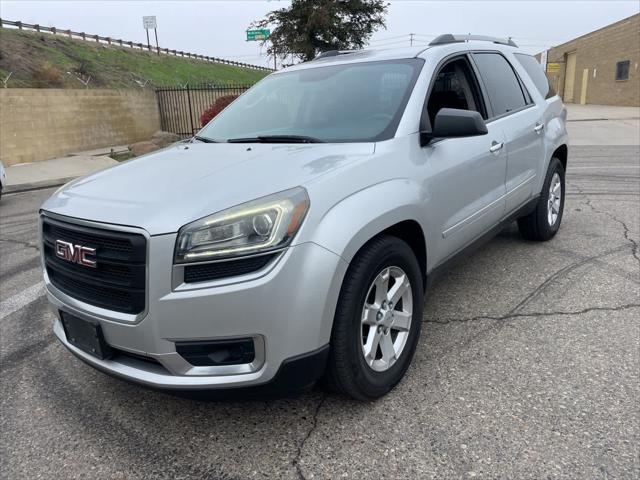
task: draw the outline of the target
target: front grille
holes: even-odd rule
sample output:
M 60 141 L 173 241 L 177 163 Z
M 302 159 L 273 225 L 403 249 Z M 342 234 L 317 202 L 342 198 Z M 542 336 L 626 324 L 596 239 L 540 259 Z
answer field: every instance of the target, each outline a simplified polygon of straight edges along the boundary
M 145 309 L 146 289 L 146 238 L 139 234 L 81 226 L 43 217 L 43 248 L 46 271 L 50 281 L 59 290 L 77 300 L 99 307 L 127 314 L 138 314 Z M 96 249 L 96 268 L 88 267 L 56 257 L 55 244 L 57 240 Z
M 259 270 L 268 264 L 277 254 L 267 254 L 234 260 L 192 265 L 185 266 L 184 275 L 184 283 L 191 283 L 214 280 L 229 277 L 247 274 Z

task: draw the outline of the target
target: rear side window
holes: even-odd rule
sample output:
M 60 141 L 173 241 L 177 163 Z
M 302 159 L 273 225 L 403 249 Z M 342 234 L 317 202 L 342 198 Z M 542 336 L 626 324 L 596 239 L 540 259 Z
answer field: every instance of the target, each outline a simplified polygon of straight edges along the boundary
M 515 56 L 518 61 L 523 67 L 534 83 L 536 87 L 544 98 L 550 98 L 556 94 L 551 87 L 549 82 L 541 66 L 535 58 L 529 55 L 516 53 Z
M 519 80 L 510 64 L 502 55 L 495 53 L 475 53 L 474 58 L 486 89 L 493 109 L 493 117 L 498 116 L 523 108 L 526 104 L 525 98 Z

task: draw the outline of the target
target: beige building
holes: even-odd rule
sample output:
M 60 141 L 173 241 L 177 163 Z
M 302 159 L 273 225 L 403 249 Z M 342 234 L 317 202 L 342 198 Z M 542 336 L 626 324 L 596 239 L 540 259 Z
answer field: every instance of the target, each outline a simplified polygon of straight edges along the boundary
M 627 106 L 640 106 L 640 13 L 547 50 L 546 55 L 546 67 L 547 75 L 556 91 L 561 95 L 565 103 L 595 104 Z M 544 59 L 544 53 L 537 57 Z

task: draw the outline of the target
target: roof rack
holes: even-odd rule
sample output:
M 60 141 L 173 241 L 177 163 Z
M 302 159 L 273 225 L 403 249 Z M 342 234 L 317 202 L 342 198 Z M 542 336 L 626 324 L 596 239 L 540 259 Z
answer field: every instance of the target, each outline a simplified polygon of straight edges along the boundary
M 355 52 L 352 50 L 330 50 L 322 52 L 313 59 L 314 60 L 341 55 L 345 54 L 349 54 Z
M 517 47 L 517 44 L 510 38 L 506 39 L 488 36 L 476 35 L 463 35 L 443 34 L 431 41 L 429 45 L 432 46 L 454 43 L 459 43 L 469 41 L 485 41 L 508 46 Z

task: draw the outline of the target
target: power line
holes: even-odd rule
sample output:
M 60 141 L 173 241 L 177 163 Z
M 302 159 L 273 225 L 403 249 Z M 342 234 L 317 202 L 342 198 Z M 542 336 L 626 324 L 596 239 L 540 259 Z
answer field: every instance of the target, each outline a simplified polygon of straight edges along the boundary
M 379 44 L 371 45 L 375 47 L 380 47 L 389 45 L 402 44 L 408 44 L 409 40 L 408 37 L 407 39 L 384 43 L 383 44 Z
M 404 38 L 410 35 L 411 34 L 402 34 L 404 35 L 400 35 L 391 37 L 382 38 L 380 39 L 370 40 L 370 44 L 372 42 L 383 42 L 388 40 L 392 40 L 402 38 Z

